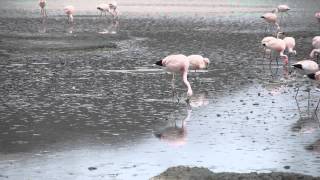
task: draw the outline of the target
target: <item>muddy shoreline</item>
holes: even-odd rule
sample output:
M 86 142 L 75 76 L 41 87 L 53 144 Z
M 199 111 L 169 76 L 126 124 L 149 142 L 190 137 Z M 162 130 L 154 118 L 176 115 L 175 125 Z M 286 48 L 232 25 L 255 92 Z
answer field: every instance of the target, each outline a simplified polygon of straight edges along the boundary
M 206 168 L 200 167 L 175 166 L 177 167 L 171 167 L 162 173 L 154 177 L 150 178 L 150 180 L 240 180 L 244 179 L 257 180 L 319 180 L 320 177 L 316 177 L 305 175 L 294 173 L 270 172 L 272 173 L 258 173 L 254 172 L 250 173 L 237 173 L 227 172 L 215 173 Z

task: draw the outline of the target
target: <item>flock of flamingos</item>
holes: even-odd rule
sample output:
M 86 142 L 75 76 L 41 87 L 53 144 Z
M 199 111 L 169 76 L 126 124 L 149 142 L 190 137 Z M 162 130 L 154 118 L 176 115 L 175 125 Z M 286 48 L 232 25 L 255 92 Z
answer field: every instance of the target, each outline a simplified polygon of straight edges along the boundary
M 261 17 L 267 24 L 265 31 L 266 33 L 271 32 L 273 36 L 267 36 L 262 39 L 261 44 L 264 48 L 264 58 L 269 54 L 270 65 L 272 61 L 272 53 L 277 53 L 276 59 L 277 65 L 279 58 L 283 60 L 283 66 L 290 66 L 290 57 L 296 55 L 295 44 L 295 38 L 291 37 L 281 37 L 286 35 L 282 31 L 281 24 L 290 10 L 289 5 L 279 5 L 271 11 L 262 15 Z M 187 98 L 191 97 L 193 93 L 191 86 L 188 80 L 188 70 L 199 70 L 207 68 L 210 62 L 208 58 L 205 58 L 200 55 L 194 55 L 186 56 L 182 54 L 178 54 L 176 55 L 170 55 L 157 62 L 156 65 L 163 66 L 165 70 L 172 73 L 172 84 L 173 94 L 175 90 L 174 85 L 175 74 L 179 74 L 182 75 L 182 80 L 187 88 Z M 291 66 L 296 69 L 311 79 L 320 82 L 320 71 L 318 63 L 316 62 L 320 56 L 320 36 L 315 36 L 312 40 L 313 49 L 310 54 L 310 59 L 298 61 Z M 117 1 L 112 1 L 108 3 L 103 3 L 97 6 L 97 10 L 99 10 L 101 14 L 106 16 L 108 12 L 114 19 L 118 18 Z M 64 6 L 64 11 L 68 18 L 68 23 L 72 24 L 74 21 L 73 16 L 75 9 L 72 5 Z M 41 15 L 43 19 L 47 17 L 46 8 L 46 0 L 40 0 L 39 5 L 41 9 Z M 320 12 L 315 13 L 315 17 L 320 23 Z M 316 108 L 316 112 L 320 102 L 320 98 Z

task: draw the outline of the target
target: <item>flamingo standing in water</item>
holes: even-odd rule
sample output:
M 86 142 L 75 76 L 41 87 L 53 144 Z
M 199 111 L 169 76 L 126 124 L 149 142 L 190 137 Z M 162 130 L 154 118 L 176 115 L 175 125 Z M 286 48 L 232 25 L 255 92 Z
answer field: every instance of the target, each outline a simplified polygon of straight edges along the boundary
M 320 21 L 320 11 L 318 12 L 316 12 L 314 16 L 315 16 L 315 17 L 318 21 L 319 23 Z
M 268 53 L 270 56 L 269 58 L 271 59 L 271 51 L 272 53 L 271 49 L 265 46 L 262 45 L 272 40 L 276 39 L 276 38 L 272 36 L 268 36 L 266 37 L 265 37 L 262 39 L 261 44 L 264 48 L 264 53 L 263 58 L 265 58 Z
M 312 45 L 314 49 L 311 51 L 310 56 L 312 58 L 316 57 L 314 56 L 318 57 L 316 58 L 318 62 L 320 51 L 320 36 L 315 36 L 312 40 Z
M 73 24 L 74 20 L 73 19 L 73 14 L 75 10 L 74 6 L 70 5 L 64 7 L 64 11 L 68 17 L 68 22 L 69 24 Z
M 187 78 L 189 68 L 190 64 L 188 58 L 184 55 L 181 54 L 177 55 L 170 55 L 166 57 L 162 60 L 156 62 L 156 66 L 157 65 L 165 67 L 165 70 L 170 72 L 173 74 L 172 83 L 173 93 L 174 91 L 174 79 L 175 73 L 179 73 L 182 74 L 182 79 L 184 83 L 187 87 L 188 88 L 187 93 L 188 97 L 192 96 L 193 92 L 190 84 Z
M 263 18 L 267 23 L 275 25 L 277 28 L 277 32 L 280 31 L 280 27 L 278 23 L 277 22 L 277 15 L 275 13 L 271 12 L 272 13 L 266 13 L 261 16 L 261 18 Z M 268 26 L 266 26 L 265 32 L 267 32 Z
M 277 8 L 272 11 L 272 12 L 280 14 L 280 23 L 283 18 L 283 14 L 288 14 L 288 12 L 290 9 L 291 8 L 287 5 L 283 4 L 282 5 L 278 5 Z
M 107 14 L 105 13 L 109 12 L 109 4 L 105 3 L 101 4 L 100 3 L 97 7 L 97 8 L 100 12 L 100 16 L 102 16 L 104 13 L 105 17 Z
M 118 14 L 117 6 L 117 2 L 115 1 L 111 1 L 109 4 L 109 11 L 113 17 L 113 18 L 117 18 Z
M 295 44 L 295 39 L 292 37 L 286 37 L 283 39 L 286 45 L 286 49 L 288 52 L 288 57 L 292 57 L 290 56 L 293 55 L 295 56 L 296 54 L 296 50 L 294 50 L 296 43 Z M 290 58 L 289 61 L 287 62 L 290 62 Z
M 190 68 L 188 69 L 196 70 L 194 71 L 199 70 L 207 68 L 210 62 L 211 61 L 207 58 L 205 58 L 200 55 L 191 55 L 187 57 L 189 61 L 190 64 Z
M 45 8 L 46 4 L 46 0 L 39 0 L 39 5 L 41 9 L 41 10 L 40 14 L 43 19 L 46 17 L 47 17 L 46 9 Z
M 279 35 L 283 32 L 278 32 L 277 34 L 277 38 L 272 39 L 271 37 L 269 40 L 270 41 L 264 42 L 261 44 L 267 49 L 268 49 L 278 52 L 280 55 L 280 57 L 284 58 L 284 63 L 287 64 L 288 64 L 288 56 L 284 54 L 284 52 L 286 48 L 286 44 L 284 40 L 280 39 L 279 40 Z M 276 60 L 277 62 L 278 65 L 278 56 Z M 271 61 L 270 62 L 271 64 Z
M 319 65 L 315 62 L 311 60 L 302 60 L 292 65 L 295 69 L 299 69 L 302 74 L 306 75 L 311 79 L 317 79 L 317 73 L 319 70 Z M 307 88 L 308 94 L 308 107 L 309 109 L 310 99 L 310 88 Z M 297 92 L 295 96 L 295 99 L 298 105 L 298 103 L 297 98 L 299 90 L 299 88 L 298 86 Z

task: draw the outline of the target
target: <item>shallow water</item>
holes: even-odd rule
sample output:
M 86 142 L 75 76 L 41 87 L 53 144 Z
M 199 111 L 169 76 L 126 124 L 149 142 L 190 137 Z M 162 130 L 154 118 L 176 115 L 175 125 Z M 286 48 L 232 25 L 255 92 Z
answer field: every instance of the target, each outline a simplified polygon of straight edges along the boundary
M 0 112 L 0 178 L 19 179 L 25 178 L 38 179 L 45 177 L 49 179 L 147 179 L 174 165 L 205 166 L 216 172 L 227 171 L 245 172 L 286 171 L 320 176 L 319 125 L 318 119 L 312 114 L 319 96 L 313 84 L 308 107 L 308 93 L 304 91 L 310 84 L 300 75 L 274 63 L 270 66 L 262 57 L 262 50 L 259 46 L 260 40 L 268 34 L 264 33 L 265 24 L 258 18 L 264 9 L 270 9 L 274 1 L 244 1 L 240 4 L 236 1 L 226 1 L 219 5 L 212 3 L 213 11 L 206 10 L 208 1 L 202 1 L 198 4 L 199 12 L 192 8 L 194 1 L 187 2 L 177 1 L 172 4 L 174 12 L 167 13 L 160 8 L 157 13 L 145 11 L 139 13 L 130 7 L 167 7 L 167 4 L 123 1 L 123 13 L 120 18 L 119 25 L 112 25 L 111 21 L 98 17 L 83 1 L 73 27 L 69 27 L 58 9 L 63 2 L 58 1 L 47 10 L 52 14 L 44 25 L 40 23 L 37 9 L 28 1 L 3 1 L 0 22 L 0 95 L 1 99 Z M 190 110 L 185 101 L 186 90 L 178 77 L 176 81 L 178 97 L 172 97 L 171 86 L 171 76 L 152 64 L 158 60 L 172 53 L 201 54 L 211 59 L 211 63 L 208 69 L 197 73 L 191 72 L 189 78 L 194 92 Z M 307 57 L 311 49 L 311 38 L 318 34 L 320 25 L 312 18 L 317 2 L 299 3 L 301 1 L 286 1 L 294 8 L 284 29 L 290 35 L 296 37 L 298 53 L 293 62 Z M 294 98 L 297 86 L 302 86 L 298 96 L 298 107 Z M 232 8 L 228 13 L 222 14 L 220 7 Z M 191 13 L 187 8 L 195 10 Z

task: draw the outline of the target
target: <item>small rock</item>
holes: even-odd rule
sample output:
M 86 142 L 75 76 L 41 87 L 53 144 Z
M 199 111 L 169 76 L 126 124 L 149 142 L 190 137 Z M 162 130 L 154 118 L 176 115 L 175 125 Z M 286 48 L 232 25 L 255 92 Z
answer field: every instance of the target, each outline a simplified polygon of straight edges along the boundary
M 290 166 L 284 166 L 284 169 L 290 169 Z
M 89 167 L 88 170 L 93 171 L 93 170 L 97 170 L 97 168 L 95 167 Z

